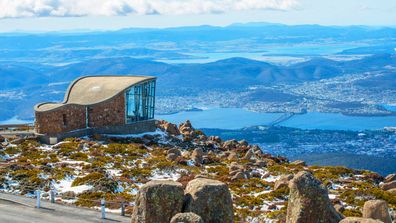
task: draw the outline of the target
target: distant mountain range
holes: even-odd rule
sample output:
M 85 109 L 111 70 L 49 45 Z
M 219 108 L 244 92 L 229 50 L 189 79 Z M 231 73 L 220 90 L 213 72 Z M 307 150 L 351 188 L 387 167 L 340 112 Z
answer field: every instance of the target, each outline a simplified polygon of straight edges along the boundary
M 396 67 L 396 54 L 382 54 L 368 57 L 359 60 L 343 61 L 336 61 L 323 58 L 317 58 L 288 66 L 282 66 L 244 58 L 232 58 L 209 63 L 199 64 L 170 64 L 141 59 L 127 58 L 111 58 L 90 60 L 62 66 L 48 66 L 19 63 L 1 66 L 0 71 L 2 78 L 1 89 L 10 89 L 59 82 L 70 81 L 80 76 L 86 75 L 115 74 L 125 75 L 126 74 L 148 75 L 159 76 L 159 85 L 174 87 L 174 86 L 197 87 L 204 89 L 219 88 L 245 88 L 252 85 L 269 85 L 287 83 L 300 83 L 306 81 L 320 80 L 342 75 L 346 73 L 365 72 L 373 70 L 384 69 L 387 67 Z M 394 75 L 390 78 L 396 78 Z
M 259 61 L 242 58 L 232 58 L 204 64 L 170 64 L 141 59 L 127 58 L 111 58 L 90 60 L 62 66 L 54 66 L 26 63 L 0 63 L 1 88 L 0 95 L 0 102 L 4 107 L 0 112 L 0 117 L 5 120 L 16 114 L 31 114 L 31 106 L 40 101 L 55 100 L 61 100 L 69 82 L 78 77 L 86 75 L 117 74 L 122 75 L 130 74 L 141 75 L 152 75 L 158 77 L 158 95 L 165 94 L 168 89 L 193 89 L 199 91 L 219 89 L 230 90 L 234 89 L 241 90 L 254 85 L 266 85 L 271 86 L 279 84 L 296 84 L 308 81 L 321 80 L 352 73 L 357 73 L 381 70 L 386 72 L 381 76 L 375 76 L 358 82 L 359 86 L 366 87 L 388 89 L 386 88 L 396 89 L 396 54 L 382 54 L 368 57 L 359 60 L 343 61 L 337 61 L 321 58 L 317 58 L 288 66 L 281 66 Z M 10 100 L 16 93 L 20 95 L 18 100 Z

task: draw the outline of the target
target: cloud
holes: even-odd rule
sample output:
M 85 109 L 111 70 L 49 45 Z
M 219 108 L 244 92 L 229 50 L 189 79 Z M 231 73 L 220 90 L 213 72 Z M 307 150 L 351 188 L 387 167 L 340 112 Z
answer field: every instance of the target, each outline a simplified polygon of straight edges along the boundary
M 295 9 L 298 5 L 298 0 L 0 0 L 0 18 L 40 17 L 69 17 L 92 16 L 122 16 L 135 14 L 140 15 L 158 14 L 169 15 L 194 14 L 221 13 L 232 11 L 257 10 L 286 10 Z

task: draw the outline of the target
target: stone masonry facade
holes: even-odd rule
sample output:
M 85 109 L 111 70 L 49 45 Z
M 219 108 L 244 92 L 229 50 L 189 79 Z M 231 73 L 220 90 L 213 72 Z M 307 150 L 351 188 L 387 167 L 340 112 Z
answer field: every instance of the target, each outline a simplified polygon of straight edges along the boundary
M 37 133 L 41 134 L 54 135 L 75 130 L 83 129 L 87 127 L 87 116 L 88 118 L 88 126 L 93 128 L 97 127 L 121 125 L 125 124 L 125 94 L 123 92 L 109 100 L 93 105 L 88 106 L 78 105 L 69 105 L 53 110 L 42 112 L 36 112 L 36 117 L 35 128 Z

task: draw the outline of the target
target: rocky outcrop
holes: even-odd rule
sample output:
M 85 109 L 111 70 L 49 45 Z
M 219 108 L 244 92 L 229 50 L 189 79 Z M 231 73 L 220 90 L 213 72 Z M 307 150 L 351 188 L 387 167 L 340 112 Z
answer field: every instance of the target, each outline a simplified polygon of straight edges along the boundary
M 396 174 L 390 174 L 386 176 L 384 182 L 389 182 L 396 181 Z
M 182 184 L 173 181 L 163 180 L 158 180 L 156 181 L 151 181 L 145 184 L 139 191 L 137 195 L 134 209 L 132 215 L 131 219 L 131 223 L 146 223 L 150 222 L 163 223 L 168 223 L 174 215 L 182 211 L 183 202 L 184 198 L 184 193 Z
M 353 217 L 348 217 L 344 219 L 339 222 L 340 223 L 384 223 L 381 221 L 369 218 Z
M 188 213 L 179 213 L 174 216 L 171 220 L 170 223 L 204 223 L 202 219 L 199 215 L 196 214 L 191 212 L 186 212 Z
M 289 174 L 287 175 L 282 175 L 279 179 L 275 181 L 274 188 L 274 190 L 277 190 L 282 187 L 287 187 L 289 183 L 290 180 L 293 179 L 293 174 Z
M 163 120 L 159 121 L 158 120 L 157 125 L 158 127 L 166 132 L 171 135 L 180 135 L 180 132 L 176 125 L 172 123 L 167 122 Z
M 188 120 L 186 120 L 186 122 L 180 124 L 178 129 L 181 134 L 186 135 L 193 137 L 194 135 L 195 130 L 192 126 L 191 122 Z
M 230 192 L 227 185 L 219 181 L 208 179 L 202 178 L 198 178 L 189 182 L 185 190 L 186 196 L 187 197 L 185 207 L 185 211 L 189 212 L 193 212 L 201 216 L 204 222 L 217 223 L 229 223 L 233 222 L 233 211 L 232 200 Z
M 320 181 L 314 178 L 312 174 L 305 171 L 301 171 L 295 175 L 293 179 L 289 182 L 289 186 L 290 190 L 288 206 L 287 211 L 287 216 L 286 223 L 305 223 L 309 222 L 328 223 L 338 223 L 342 218 L 340 214 L 336 212 L 329 199 L 327 189 L 321 185 Z
M 363 217 L 366 218 L 370 218 L 379 220 L 385 223 L 392 223 L 392 221 L 389 213 L 388 206 L 386 202 L 382 200 L 369 200 L 371 201 L 366 201 L 363 208 Z
M 380 188 L 383 190 L 388 190 L 395 189 L 396 187 L 396 181 L 390 181 L 392 182 L 388 182 L 380 184 Z

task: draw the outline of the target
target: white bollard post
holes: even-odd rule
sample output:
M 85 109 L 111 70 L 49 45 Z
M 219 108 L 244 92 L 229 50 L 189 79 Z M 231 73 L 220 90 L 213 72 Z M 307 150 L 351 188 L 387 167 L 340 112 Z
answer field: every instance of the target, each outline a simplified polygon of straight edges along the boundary
M 50 192 L 50 197 L 51 203 L 55 203 L 55 192 L 56 191 L 52 190 Z
M 38 189 L 36 192 L 36 208 L 40 208 L 40 192 Z
M 105 213 L 105 199 L 102 199 L 101 202 L 101 218 L 104 219 L 106 218 Z

